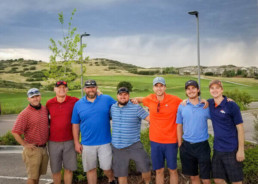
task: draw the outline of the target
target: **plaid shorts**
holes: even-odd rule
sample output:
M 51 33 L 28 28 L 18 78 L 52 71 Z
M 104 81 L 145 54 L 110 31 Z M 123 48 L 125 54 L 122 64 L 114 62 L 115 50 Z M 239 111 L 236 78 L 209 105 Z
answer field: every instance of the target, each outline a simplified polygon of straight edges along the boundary
M 217 178 L 226 180 L 232 182 L 238 182 L 243 180 L 243 175 L 242 166 L 243 168 L 242 162 L 238 162 L 236 159 L 236 151 L 230 152 L 221 152 L 214 150 L 214 152 L 212 160 L 212 170 L 213 178 Z

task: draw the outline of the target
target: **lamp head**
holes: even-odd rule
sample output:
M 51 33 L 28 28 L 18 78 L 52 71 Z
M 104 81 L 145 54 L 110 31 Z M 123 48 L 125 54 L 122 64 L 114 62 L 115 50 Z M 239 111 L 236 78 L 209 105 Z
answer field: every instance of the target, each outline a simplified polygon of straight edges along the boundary
M 197 18 L 199 13 L 198 11 L 190 11 L 192 12 L 188 12 L 188 14 L 193 15 L 195 15 Z

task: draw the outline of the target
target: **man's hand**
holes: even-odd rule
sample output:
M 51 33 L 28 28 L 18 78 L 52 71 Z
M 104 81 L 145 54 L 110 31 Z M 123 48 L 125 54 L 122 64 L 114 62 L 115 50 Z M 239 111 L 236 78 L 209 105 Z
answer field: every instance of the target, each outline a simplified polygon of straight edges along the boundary
M 97 95 L 99 96 L 103 94 L 98 88 L 97 91 Z
M 185 99 L 180 103 L 180 105 L 186 106 L 187 102 L 187 99 Z
M 236 154 L 236 158 L 238 162 L 243 162 L 245 158 L 245 154 L 244 151 L 240 150 L 238 150 Z
M 227 102 L 234 102 L 234 100 L 230 98 L 227 98 Z
M 138 104 L 138 100 L 136 98 L 133 98 L 129 100 L 134 104 Z
M 35 145 L 26 143 L 22 146 L 25 148 L 34 149 L 37 147 Z
M 207 100 L 203 99 L 202 100 L 201 98 L 200 103 L 204 103 L 204 107 L 203 108 L 205 109 L 209 107 L 209 102 Z
M 76 143 L 78 144 L 75 144 L 75 151 L 79 153 L 80 154 L 82 154 L 83 147 L 82 146 L 80 143 Z

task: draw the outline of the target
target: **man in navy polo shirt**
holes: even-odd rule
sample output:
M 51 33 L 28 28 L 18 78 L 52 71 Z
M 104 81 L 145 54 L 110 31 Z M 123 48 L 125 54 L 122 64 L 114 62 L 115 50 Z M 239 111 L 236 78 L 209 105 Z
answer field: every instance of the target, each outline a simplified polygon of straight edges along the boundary
M 112 105 L 116 102 L 113 98 L 107 95 L 97 95 L 97 84 L 95 80 L 86 80 L 84 89 L 86 96 L 79 100 L 75 105 L 73 110 L 72 119 L 73 135 L 74 137 L 75 149 L 78 153 L 82 154 L 82 159 L 84 171 L 87 172 L 87 179 L 89 184 L 97 184 L 97 159 L 99 160 L 99 164 L 101 169 L 103 169 L 104 173 L 108 178 L 110 184 L 115 184 L 113 173 L 111 169 L 112 161 L 112 151 L 110 143 L 111 142 L 110 121 L 110 109 Z M 79 141 L 79 134 L 81 131 L 81 144 Z
M 210 151 L 210 147 L 208 141 L 209 137 L 208 132 L 207 120 L 210 119 L 210 115 L 209 108 L 204 109 L 204 104 L 199 100 L 200 92 L 199 86 L 197 82 L 193 80 L 190 80 L 185 83 L 185 88 L 186 94 L 188 98 L 185 105 L 179 105 L 177 113 L 177 121 L 176 119 L 177 127 L 178 144 L 180 151 L 180 157 L 182 165 L 182 174 L 189 175 L 193 184 L 201 183 L 200 178 L 204 184 L 210 184 L 211 170 Z M 200 169 L 200 176 L 199 178 L 198 171 Z
M 215 183 L 217 184 L 224 183 L 224 180 L 228 180 L 234 184 L 241 184 L 243 179 L 242 163 L 245 158 L 244 149 L 244 133 L 243 122 L 240 110 L 237 104 L 232 101 L 228 101 L 226 96 L 223 96 L 223 87 L 221 81 L 217 80 L 212 80 L 209 85 L 210 94 L 212 95 L 213 99 L 208 100 L 214 132 L 214 152 L 212 160 L 212 171 Z
M 148 155 L 144 149 L 142 143 L 140 142 L 141 120 L 144 119 L 149 121 L 149 115 L 140 105 L 136 104 L 132 104 L 129 100 L 129 90 L 125 87 L 118 88 L 117 97 L 118 102 L 112 105 L 111 109 L 112 123 L 112 140 L 113 162 L 113 168 L 115 176 L 118 177 L 119 184 L 127 184 L 128 168 L 130 159 L 135 161 L 136 165 L 138 171 L 142 172 L 142 177 L 146 184 L 150 184 L 149 183 L 151 179 L 151 174 L 150 159 Z

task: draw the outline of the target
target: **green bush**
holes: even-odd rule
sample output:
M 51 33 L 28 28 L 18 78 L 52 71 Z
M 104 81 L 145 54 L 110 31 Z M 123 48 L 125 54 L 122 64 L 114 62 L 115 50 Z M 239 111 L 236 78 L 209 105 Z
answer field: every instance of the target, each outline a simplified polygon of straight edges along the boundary
M 249 103 L 250 105 L 251 101 L 251 96 L 246 92 L 242 92 L 236 89 L 233 91 L 225 91 L 224 94 L 225 95 L 230 98 L 234 100 L 237 103 L 241 110 L 246 110 Z
M 0 138 L 0 145 L 19 145 L 19 144 L 15 139 L 12 134 L 11 131 L 8 131 L 6 134 L 1 137 Z M 22 138 L 24 137 L 23 135 Z
M 213 76 L 215 74 L 212 72 L 207 72 L 206 71 L 205 76 Z
M 119 82 L 117 86 L 117 90 L 121 87 L 126 87 L 131 93 L 133 88 L 133 87 L 131 83 L 126 81 L 122 81 L 120 82 Z
M 243 162 L 244 166 L 243 170 L 244 174 L 244 183 L 249 184 L 257 184 L 258 182 L 258 147 L 257 144 L 254 148 L 250 148 L 246 150 L 245 151 L 245 161 Z
M 29 66 L 29 70 L 36 70 L 36 67 L 35 66 L 31 66 L 30 68 Z

